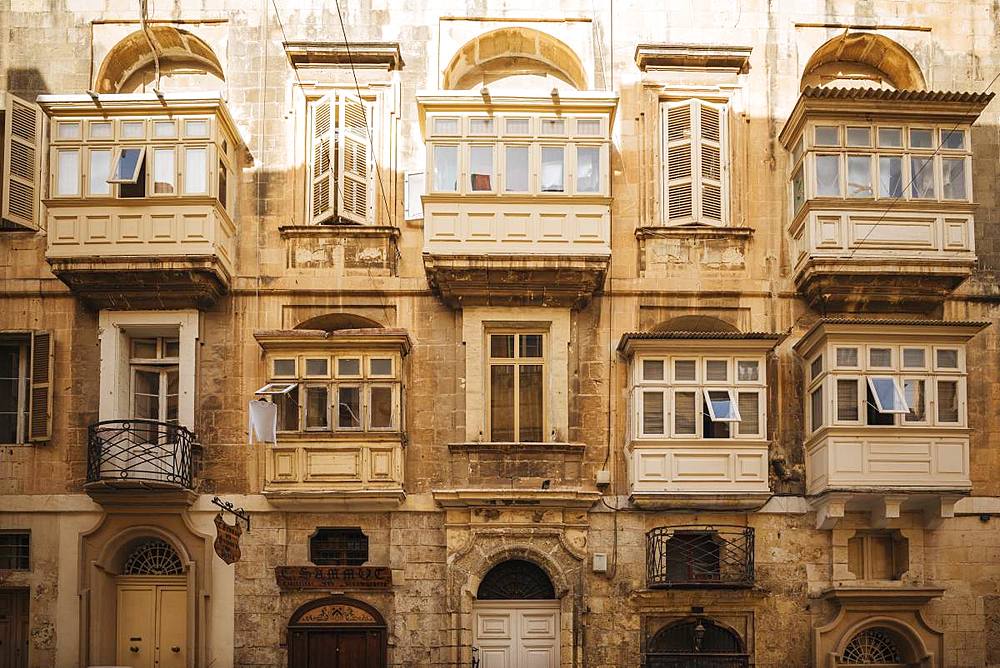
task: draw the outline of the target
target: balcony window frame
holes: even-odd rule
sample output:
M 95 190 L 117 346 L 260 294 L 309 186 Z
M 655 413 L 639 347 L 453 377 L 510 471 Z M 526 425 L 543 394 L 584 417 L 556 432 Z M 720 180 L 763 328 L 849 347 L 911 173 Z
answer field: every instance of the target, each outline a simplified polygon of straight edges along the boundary
M 147 146 L 120 146 L 115 148 L 113 155 L 108 183 L 117 184 L 137 184 L 141 172 L 145 162 L 147 149 Z M 139 151 L 139 155 L 136 161 L 135 166 L 131 174 L 127 176 L 115 176 L 121 164 L 122 157 L 126 151 Z
M 486 430 L 489 442 L 509 442 L 497 440 L 494 436 L 493 393 L 493 367 L 508 366 L 513 367 L 512 378 L 513 382 L 512 421 L 513 442 L 545 442 L 548 428 L 549 346 L 549 331 L 532 327 L 488 327 L 484 333 L 484 351 L 486 355 L 485 375 L 485 403 Z M 540 437 L 539 441 L 530 441 L 521 438 L 521 411 L 520 388 L 521 375 L 520 370 L 522 366 L 541 366 L 541 372 Z M 513 336 L 513 357 L 494 357 L 491 348 L 492 336 L 508 336 Z M 542 357 L 521 357 L 520 344 L 521 336 L 541 336 Z
M 2 332 L 0 336 L 0 342 L 3 346 L 17 349 L 17 365 L 16 376 L 12 379 L 16 385 L 14 441 L 8 442 L 0 438 L 0 445 L 18 445 L 28 443 L 29 423 L 30 416 L 31 372 L 30 356 L 31 350 L 31 332 L 22 333 Z

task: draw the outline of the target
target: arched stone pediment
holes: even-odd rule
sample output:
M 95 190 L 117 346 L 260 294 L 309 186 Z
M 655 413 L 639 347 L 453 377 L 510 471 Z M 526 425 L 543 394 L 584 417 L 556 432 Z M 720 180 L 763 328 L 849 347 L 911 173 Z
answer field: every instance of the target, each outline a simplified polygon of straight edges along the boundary
M 153 68 L 154 58 L 149 42 L 154 43 L 162 74 L 187 74 L 206 75 L 221 82 L 225 80 L 222 65 L 213 50 L 201 39 L 188 31 L 168 25 L 148 26 L 149 37 L 141 30 L 129 34 L 111 49 L 102 63 L 95 81 L 95 90 L 99 93 L 112 93 L 133 92 L 134 85 L 129 85 L 148 68 Z
M 860 81 L 870 81 L 880 85 L 884 84 L 898 90 L 923 90 L 926 84 L 920 67 L 910 52 L 901 45 L 885 36 L 873 33 L 846 33 L 828 40 L 812 55 L 805 67 L 801 81 L 801 89 L 811 86 L 836 85 L 854 85 Z

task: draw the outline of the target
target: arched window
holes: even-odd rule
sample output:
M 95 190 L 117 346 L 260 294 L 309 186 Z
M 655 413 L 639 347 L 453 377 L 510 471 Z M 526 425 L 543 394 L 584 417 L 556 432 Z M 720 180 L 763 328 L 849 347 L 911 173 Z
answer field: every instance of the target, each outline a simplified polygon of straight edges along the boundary
M 556 598 L 554 587 L 550 578 L 538 565 L 526 560 L 513 559 L 501 563 L 491 569 L 481 581 L 476 597 L 480 600 L 551 600 Z
M 135 545 L 123 564 L 121 575 L 167 576 L 184 574 L 184 567 L 180 557 L 171 545 L 159 538 L 150 538 L 141 541 Z
M 647 668 L 741 668 L 748 665 L 748 658 L 743 642 L 735 632 L 708 619 L 698 618 L 681 621 L 664 627 L 648 641 L 645 664 Z
M 852 638 L 845 648 L 843 653 L 838 662 L 842 665 L 876 666 L 883 667 L 901 667 L 906 665 L 903 649 L 905 643 L 901 642 L 897 634 L 889 629 L 880 627 L 874 627 L 863 630 Z

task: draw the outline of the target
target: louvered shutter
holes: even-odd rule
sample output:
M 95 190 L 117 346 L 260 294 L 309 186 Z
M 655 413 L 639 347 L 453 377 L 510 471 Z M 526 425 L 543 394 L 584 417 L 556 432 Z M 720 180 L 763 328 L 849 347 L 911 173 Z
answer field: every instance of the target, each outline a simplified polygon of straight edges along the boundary
M 38 106 L 6 93 L 4 103 L 3 166 L 2 199 L 2 218 L 5 223 L 33 229 L 38 229 L 38 222 L 42 121 L 42 112 Z
M 357 96 L 341 95 L 339 109 L 338 180 L 340 185 L 337 204 L 338 214 L 341 219 L 360 224 L 364 224 L 371 220 L 369 213 L 371 198 L 372 152 L 369 140 L 369 123 L 372 118 L 372 110 Z
M 724 199 L 724 175 L 723 144 L 725 115 L 723 107 L 698 102 L 698 111 L 699 138 L 698 147 L 699 179 L 699 222 L 714 225 L 721 225 L 725 222 Z
M 313 224 L 324 222 L 335 214 L 334 200 L 336 183 L 334 176 L 334 163 L 333 159 L 334 149 L 335 96 L 330 94 L 313 103 L 310 124 L 310 220 Z
M 695 211 L 694 195 L 693 150 L 692 132 L 693 128 L 692 113 L 695 106 L 691 101 L 667 105 L 663 117 L 663 150 L 664 156 L 663 163 L 665 188 L 666 222 L 673 225 L 693 222 Z
M 409 172 L 405 174 L 405 220 L 414 220 L 423 218 L 422 197 L 426 192 L 426 185 L 425 172 Z
M 49 440 L 51 436 L 52 410 L 52 385 L 53 351 L 51 332 L 45 331 L 35 331 L 31 335 L 30 369 L 29 423 L 28 427 L 29 441 L 36 442 Z

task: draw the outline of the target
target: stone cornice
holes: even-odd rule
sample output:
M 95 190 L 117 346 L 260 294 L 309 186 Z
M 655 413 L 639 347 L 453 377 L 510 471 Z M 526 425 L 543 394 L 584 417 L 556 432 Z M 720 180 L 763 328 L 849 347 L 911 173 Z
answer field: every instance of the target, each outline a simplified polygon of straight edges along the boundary
M 294 67 L 299 68 L 336 67 L 350 67 L 370 69 L 385 69 L 391 71 L 402 69 L 405 64 L 401 56 L 399 42 L 352 42 L 348 45 L 344 42 L 304 41 L 291 41 L 282 43 L 286 54 Z
M 641 71 L 672 69 L 705 69 L 743 72 L 747 70 L 752 47 L 748 46 L 647 43 L 637 45 L 634 58 L 637 66 Z

